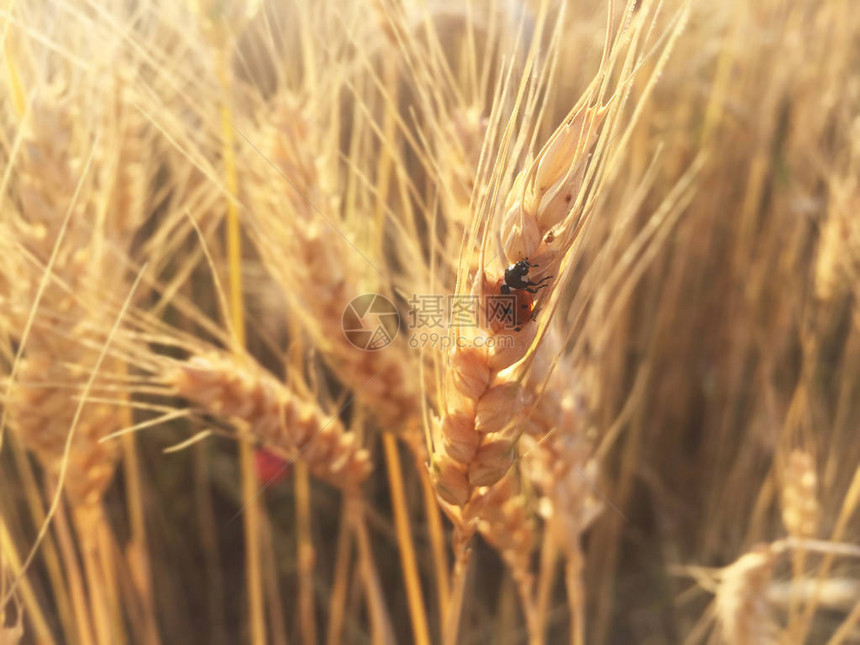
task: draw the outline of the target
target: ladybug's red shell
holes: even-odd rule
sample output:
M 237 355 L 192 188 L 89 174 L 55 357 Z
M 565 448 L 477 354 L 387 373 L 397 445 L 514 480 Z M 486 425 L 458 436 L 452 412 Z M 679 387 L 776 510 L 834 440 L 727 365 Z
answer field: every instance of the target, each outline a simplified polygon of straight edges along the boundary
M 534 312 L 534 302 L 533 295 L 526 290 L 511 289 L 509 294 L 502 293 L 501 288 L 505 283 L 504 276 L 496 282 L 487 307 L 487 317 L 490 328 L 496 334 L 506 330 L 511 331 L 520 331 L 521 327 L 532 319 Z M 511 302 L 514 306 L 513 315 L 501 307 L 505 301 Z
M 258 477 L 261 484 L 269 485 L 280 482 L 286 478 L 290 472 L 289 463 L 265 449 L 261 448 L 255 451 L 255 464 Z

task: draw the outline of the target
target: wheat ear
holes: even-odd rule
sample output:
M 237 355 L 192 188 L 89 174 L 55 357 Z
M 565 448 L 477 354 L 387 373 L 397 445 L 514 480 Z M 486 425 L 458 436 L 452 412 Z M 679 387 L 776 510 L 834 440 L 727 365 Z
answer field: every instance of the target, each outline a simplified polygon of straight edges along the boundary
M 59 86 L 47 88 L 35 98 L 24 129 L 17 173 L 20 213 L 9 219 L 20 235 L 26 252 L 18 254 L 20 262 L 5 265 L 16 274 L 17 288 L 10 299 L 8 312 L 10 327 L 23 335 L 33 302 L 40 296 L 40 306 L 49 309 L 63 325 L 45 321 L 50 317 L 37 311 L 29 328 L 24 354 L 17 373 L 18 385 L 12 389 L 7 403 L 10 421 L 25 445 L 34 451 L 49 472 L 59 472 L 66 434 L 75 406 L 68 407 L 70 393 L 86 381 L 86 367 L 98 354 L 81 341 L 92 339 L 91 324 L 94 314 L 77 294 L 120 292 L 124 277 L 121 271 L 104 271 L 111 253 L 124 251 L 141 220 L 141 214 L 109 212 L 102 218 L 95 217 L 100 207 L 127 187 L 121 182 L 90 171 L 81 153 L 86 150 L 91 161 L 100 152 L 87 137 L 77 138 L 72 127 L 81 110 L 79 97 Z M 115 445 L 99 444 L 99 439 L 123 425 L 116 406 L 86 404 L 70 452 L 65 485 L 74 506 L 96 507 L 111 478 L 119 455 Z M 133 145 L 124 147 L 119 159 L 110 168 L 118 174 L 136 163 L 137 156 Z M 122 143 L 133 142 L 140 134 L 141 124 L 123 124 L 118 134 Z M 44 277 L 42 265 L 51 259 L 51 275 Z M 107 200 L 100 201 L 94 187 L 109 193 Z M 114 361 L 106 370 L 117 371 L 123 367 Z
M 783 477 L 783 483 L 781 490 L 783 523 L 790 536 L 800 538 L 813 538 L 817 532 L 820 509 L 817 497 L 817 476 L 813 457 L 810 453 L 802 450 L 794 450 L 789 454 Z
M 202 412 L 245 424 L 249 435 L 273 452 L 288 460 L 299 459 L 307 464 L 313 475 L 341 488 L 348 489 L 358 486 L 372 470 L 368 452 L 357 445 L 355 435 L 346 432 L 337 416 L 324 414 L 316 403 L 298 396 L 285 385 L 248 360 L 241 362 L 234 358 L 213 353 L 194 357 L 177 365 L 164 378 L 178 394 L 200 407 Z
M 486 322 L 483 327 L 456 331 L 459 335 L 448 356 L 441 415 L 434 429 L 435 440 L 431 469 L 438 493 L 445 502 L 460 508 L 466 507 L 478 487 L 492 485 L 501 479 L 513 463 L 517 440 L 529 425 L 522 413 L 531 405 L 520 385 L 521 376 L 513 366 L 526 355 L 537 334 L 536 320 L 530 319 L 506 331 L 511 343 L 500 341 L 504 330 Z M 576 199 L 583 181 L 585 152 L 596 139 L 602 119 L 602 111 L 583 107 L 564 122 L 544 147 L 533 163 L 517 177 L 509 194 L 501 229 L 505 257 L 511 262 L 527 259 L 538 266 L 528 277 L 531 282 L 550 277 L 575 239 L 579 217 Z M 497 280 L 505 278 L 502 266 L 494 276 L 468 262 L 463 265 L 469 294 L 480 299 L 498 291 Z M 545 291 L 550 294 L 555 286 L 550 284 Z
M 295 98 L 285 94 L 277 98 L 263 128 L 255 138 L 261 147 L 254 151 L 249 167 L 260 167 L 261 176 L 284 190 L 251 190 L 249 195 L 254 207 L 253 231 L 265 264 L 282 289 L 304 329 L 327 362 L 337 368 L 338 378 L 356 393 L 356 404 L 368 410 L 383 431 L 399 433 L 411 448 L 424 446 L 412 439 L 420 428 L 421 400 L 419 383 L 410 374 L 409 362 L 400 339 L 376 352 L 352 344 L 345 334 L 344 323 L 356 297 L 386 290 L 386 277 L 377 269 L 378 256 L 354 243 L 356 229 L 343 216 L 335 187 L 338 179 L 325 171 L 335 161 L 325 155 L 326 146 L 313 141 L 303 112 Z M 393 437 L 384 437 L 386 459 L 391 476 L 392 494 L 415 639 L 419 643 L 428 642 L 427 623 L 409 526 L 408 511 Z M 292 211 L 288 218 L 279 215 L 285 207 Z
M 248 150 L 248 166 L 261 176 L 260 188 L 248 191 L 253 207 L 252 231 L 265 263 L 293 307 L 293 314 L 301 319 L 305 329 L 328 362 L 337 366 L 339 379 L 362 396 L 356 402 L 371 410 L 382 429 L 398 432 L 413 424 L 421 409 L 420 393 L 409 373 L 409 364 L 400 344 L 395 343 L 379 351 L 364 351 L 350 343 L 344 333 L 342 321 L 346 307 L 356 296 L 380 290 L 375 261 L 352 242 L 353 230 L 340 216 L 340 204 L 332 188 L 333 180 L 323 171 L 327 160 L 313 151 L 325 150 L 310 139 L 310 130 L 296 98 L 282 96 L 272 110 L 268 122 L 255 137 L 260 150 Z M 365 274 L 375 277 L 363 286 Z M 291 211 L 289 216 L 282 216 L 284 209 Z

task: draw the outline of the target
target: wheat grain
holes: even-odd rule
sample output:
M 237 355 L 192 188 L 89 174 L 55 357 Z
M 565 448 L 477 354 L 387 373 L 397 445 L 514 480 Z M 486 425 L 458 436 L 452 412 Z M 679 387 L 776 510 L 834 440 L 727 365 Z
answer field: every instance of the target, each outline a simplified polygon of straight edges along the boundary
M 498 550 L 509 567 L 515 580 L 527 588 L 533 584 L 533 575 L 530 561 L 537 533 L 534 519 L 528 506 L 526 498 L 519 489 L 516 473 L 512 470 L 496 485 L 482 490 L 482 511 L 478 524 L 479 529 L 488 542 Z

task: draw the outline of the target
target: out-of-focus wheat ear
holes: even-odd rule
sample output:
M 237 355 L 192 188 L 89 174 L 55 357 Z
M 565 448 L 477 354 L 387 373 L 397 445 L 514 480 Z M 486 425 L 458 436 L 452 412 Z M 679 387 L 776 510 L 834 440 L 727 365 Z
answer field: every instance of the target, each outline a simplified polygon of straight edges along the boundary
M 74 124 L 80 113 L 72 97 L 59 86 L 46 86 L 33 98 L 28 117 L 23 126 L 21 150 L 17 160 L 17 183 L 21 219 L 15 223 L 24 239 L 26 246 L 42 260 L 46 261 L 52 250 L 69 205 L 74 209 L 68 225 L 63 246 L 57 258 L 57 265 L 61 267 L 67 262 L 66 258 L 85 244 L 89 236 L 85 229 L 89 225 L 84 213 L 86 208 L 84 186 L 80 191 L 81 197 L 72 202 L 82 179 L 81 173 L 83 166 L 78 158 L 82 142 L 75 139 L 80 136 Z
M 783 524 L 790 536 L 798 539 L 813 538 L 817 535 L 820 515 L 820 508 L 817 496 L 818 481 L 814 455 L 810 452 L 800 449 L 795 449 L 789 453 L 781 470 L 780 483 L 780 498 Z M 792 580 L 800 583 L 806 576 L 806 552 L 801 547 L 791 553 L 792 569 Z M 789 629 L 796 629 L 799 625 L 798 604 L 801 600 L 799 592 L 791 595 L 788 608 L 788 619 Z M 806 623 L 802 629 L 808 629 L 811 623 Z
M 767 588 L 770 583 L 773 568 L 779 554 L 769 543 L 758 546 L 718 572 L 718 583 L 716 591 L 715 604 L 717 622 L 720 628 L 722 642 L 743 645 L 752 645 L 776 643 L 777 629 L 767 597 Z
M 64 438 L 72 418 L 68 401 L 74 387 L 83 385 L 87 365 L 95 359 L 97 352 L 80 342 L 92 338 L 93 304 L 106 298 L 87 299 L 88 294 L 119 293 L 125 280 L 124 272 L 107 268 L 116 266 L 116 253 L 125 251 L 142 218 L 122 222 L 112 209 L 93 188 L 121 184 L 123 180 L 109 181 L 98 175 L 104 167 L 92 162 L 100 160 L 106 146 L 97 147 L 88 129 L 72 127 L 81 116 L 81 97 L 72 89 L 58 85 L 42 87 L 33 99 L 22 134 L 22 149 L 16 166 L 21 210 L 13 220 L 24 248 L 37 260 L 45 262 L 52 257 L 52 275 L 45 278 L 32 262 L 21 262 L 17 272 L 19 286 L 11 302 L 11 326 L 21 335 L 42 282 L 40 305 L 63 321 L 63 325 L 47 322 L 44 315 L 35 316 L 25 347 L 24 357 L 9 410 L 24 444 L 34 450 L 49 471 L 57 472 L 57 461 L 62 455 Z M 70 451 L 66 486 L 74 506 L 96 507 L 112 477 L 118 456 L 115 445 L 99 444 L 99 439 L 123 426 L 117 406 L 91 403 L 84 406 Z M 124 368 L 113 358 L 104 367 L 116 374 Z M 107 204 L 109 211 L 104 218 L 97 217 L 97 204 Z M 116 132 L 120 149 L 127 132 Z M 114 172 L 119 170 L 117 163 L 107 164 Z M 101 220 L 107 223 L 102 229 L 96 225 Z
M 106 219 L 106 237 L 113 241 L 122 241 L 125 248 L 149 214 L 150 206 L 148 199 L 151 178 L 154 162 L 151 156 L 150 148 L 152 141 L 150 136 L 151 126 L 134 104 L 133 79 L 129 77 L 127 67 L 117 71 L 113 89 L 114 97 L 111 119 L 117 145 L 108 152 L 113 157 L 103 165 L 102 169 L 113 176 L 104 178 L 105 184 L 113 187 L 111 207 Z
M 856 183 L 856 175 L 852 173 L 851 178 L 833 182 L 827 217 L 822 224 L 818 247 L 814 278 L 815 294 L 825 302 L 833 302 L 837 297 L 851 294 L 857 296 L 860 290 L 860 220 L 856 216 L 857 209 L 860 204 L 860 190 Z M 856 155 L 860 158 L 860 150 Z
M 305 111 L 310 107 L 299 98 L 285 93 L 278 98 L 267 122 L 255 138 L 260 149 L 249 150 L 249 168 L 256 169 L 261 182 L 248 190 L 254 216 L 252 229 L 265 264 L 282 289 L 302 327 L 325 360 L 336 369 L 338 379 L 355 392 L 360 406 L 365 407 L 384 431 L 405 434 L 417 432 L 422 407 L 420 385 L 410 372 L 409 358 L 403 350 L 402 340 L 390 337 L 396 330 L 385 328 L 387 346 L 380 348 L 351 343 L 345 332 L 363 327 L 362 318 L 374 318 L 372 306 L 384 302 L 388 279 L 377 269 L 378 258 L 373 249 L 358 246 L 355 224 L 367 225 L 345 217 L 331 169 L 337 153 L 312 135 L 318 134 Z M 419 643 L 428 642 L 426 616 L 408 524 L 408 511 L 392 437 L 385 437 L 386 459 L 392 476 L 391 488 L 415 640 Z M 409 441 L 409 446 L 423 448 L 419 442 Z M 282 214 L 285 208 L 290 212 L 286 218 Z
M 538 496 L 538 511 L 543 520 L 547 538 L 563 554 L 565 561 L 565 578 L 571 618 L 571 632 L 576 642 L 583 642 L 585 627 L 584 597 L 582 577 L 583 557 L 581 542 L 583 534 L 603 510 L 603 504 L 592 488 L 597 480 L 599 472 L 597 461 L 589 456 L 592 451 L 577 424 L 564 426 L 560 423 L 541 436 L 526 436 L 522 438 L 523 470 Z
M 579 438 L 574 436 L 555 435 L 539 440 L 523 437 L 524 467 L 539 496 L 540 513 L 561 552 L 574 559 L 578 555 L 581 536 L 603 509 L 603 504 L 592 489 L 593 481 L 597 479 L 598 471 L 596 462 L 588 457 L 588 446 Z
M 24 634 L 24 619 L 25 613 L 32 624 L 38 641 L 48 643 L 54 642 L 51 629 L 38 600 L 30 581 L 26 577 L 21 579 L 19 586 L 20 592 L 13 595 L 9 602 L 15 605 L 17 617 L 13 620 L 7 615 L 6 606 L 0 613 L 4 621 L 0 625 L 0 642 L 16 645 L 20 642 Z M 4 557 L 4 563 L 0 570 L 3 580 L 2 585 L 4 589 L 9 578 L 21 575 L 21 560 L 15 543 L 4 520 L 0 519 L 0 547 L 3 551 Z
M 421 394 L 400 338 L 378 351 L 366 351 L 350 342 L 344 332 L 345 311 L 355 297 L 385 290 L 375 260 L 353 242 L 355 231 L 340 216 L 340 199 L 326 170 L 326 161 L 319 144 L 311 138 L 312 128 L 298 98 L 286 94 L 279 98 L 267 124 L 253 138 L 260 150 L 245 149 L 247 168 L 259 179 L 247 192 L 252 206 L 251 230 L 266 266 L 292 306 L 290 313 L 300 319 L 305 330 L 326 360 L 337 368 L 338 378 L 356 392 L 361 392 L 359 403 L 366 406 L 383 429 L 396 432 L 415 427 L 421 412 Z
M 78 381 L 78 374 L 71 373 L 52 355 L 34 354 L 20 361 L 15 384 L 11 389 L 7 404 L 10 424 L 24 445 L 36 454 L 43 466 L 55 477 L 60 473 L 65 448 L 66 438 L 74 416 L 74 409 L 70 409 L 70 398 Z M 100 507 L 101 499 L 112 479 L 119 453 L 116 445 L 100 442 L 101 438 L 120 427 L 118 410 L 112 405 L 100 403 L 88 403 L 84 407 L 68 456 L 65 484 L 67 496 L 74 507 L 93 509 Z M 99 396 L 97 385 L 90 396 Z M 68 389 L 55 384 L 69 383 Z
M 102 503 L 104 493 L 112 481 L 119 457 L 118 446 L 100 441 L 104 436 L 120 427 L 120 417 L 116 406 L 99 403 L 85 403 L 78 418 L 72 397 L 76 387 L 80 385 L 80 373 L 72 370 L 52 354 L 32 351 L 19 362 L 16 381 L 10 390 L 7 403 L 9 424 L 23 445 L 33 453 L 47 473 L 51 482 L 63 482 L 65 496 L 72 509 L 88 582 L 93 589 L 89 591 L 93 622 L 100 642 L 109 643 L 115 636 L 118 607 L 102 594 L 109 565 L 101 556 L 111 557 L 104 549 L 103 535 L 108 529 Z M 96 385 L 90 391 L 91 398 L 104 395 Z M 74 426 L 74 437 L 66 450 L 68 433 Z M 76 354 L 67 352 L 65 358 L 73 361 Z
M 584 588 L 582 578 L 584 559 L 581 543 L 583 534 L 602 512 L 604 505 L 595 490 L 600 475 L 600 466 L 588 428 L 586 385 L 579 370 L 574 368 L 569 355 L 564 354 L 564 338 L 556 326 L 550 328 L 532 357 L 530 368 L 522 383 L 530 401 L 528 434 L 521 439 L 521 465 L 524 476 L 537 497 L 537 512 L 543 520 L 549 551 L 546 556 L 560 552 L 565 558 L 565 578 L 570 614 L 572 641 L 579 643 L 583 642 L 585 630 Z
M 22 127 L 21 150 L 15 167 L 19 210 L 9 215 L 18 237 L 16 287 L 10 302 L 9 324 L 23 351 L 6 403 L 10 425 L 25 447 L 34 453 L 53 483 L 61 482 L 72 510 L 89 586 L 88 597 L 99 642 L 110 642 L 119 626 L 119 605 L 100 592 L 110 581 L 113 553 L 105 538 L 109 530 L 101 500 L 112 480 L 119 457 L 118 447 L 99 441 L 124 425 L 118 405 L 92 402 L 80 404 L 74 397 L 85 387 L 94 364 L 113 374 L 123 371 L 115 358 L 98 355 L 100 318 L 97 309 L 122 289 L 126 274 L 114 269 L 134 230 L 101 225 L 112 220 L 110 200 L 103 191 L 113 184 L 100 177 L 105 146 L 90 129 L 79 125 L 91 121 L 83 118 L 80 87 L 40 86 Z M 92 378 L 89 397 L 110 398 L 100 378 Z
M 292 289 L 299 291 L 305 304 L 315 315 L 316 323 L 324 330 L 328 354 L 337 366 L 339 378 L 356 391 L 361 391 L 363 400 L 367 402 L 380 426 L 387 431 L 403 431 L 420 413 L 420 396 L 415 379 L 410 376 L 408 359 L 398 341 L 377 351 L 365 351 L 349 342 L 344 332 L 345 311 L 355 297 L 362 295 L 355 278 L 374 269 L 362 266 L 365 262 L 338 233 L 327 227 L 305 224 L 302 231 L 296 231 L 297 239 L 305 241 L 297 257 L 308 270 L 308 275 L 322 277 L 333 272 L 341 280 L 328 283 L 328 289 L 312 279 Z
M 200 29 L 204 38 L 210 46 L 221 48 L 227 48 L 247 24 L 259 11 L 262 3 L 256 0 L 240 3 L 225 3 L 214 0 L 186 0 L 185 4 L 197 20 Z
M 816 536 L 820 512 L 820 508 L 817 496 L 817 475 L 813 456 L 808 452 L 801 450 L 794 450 L 789 454 L 782 479 L 781 494 L 783 523 L 790 536 L 798 538 L 811 538 Z
M 433 128 L 435 151 L 435 158 L 441 161 L 437 171 L 443 222 L 447 230 L 445 236 L 448 258 L 439 258 L 449 260 L 456 257 L 462 240 L 466 234 L 469 221 L 471 202 L 485 199 L 481 192 L 473 196 L 475 190 L 481 191 L 482 186 L 476 185 L 476 178 L 487 120 L 478 106 L 454 108 L 438 128 Z
M 176 393 L 192 402 L 205 413 L 230 421 L 243 423 L 249 436 L 263 444 L 265 448 L 287 460 L 298 459 L 306 463 L 313 475 L 343 489 L 355 488 L 367 477 L 372 468 L 368 452 L 357 445 L 355 435 L 346 432 L 336 414 L 325 414 L 314 401 L 300 398 L 284 384 L 248 360 L 240 361 L 233 357 L 213 354 L 194 357 L 178 364 L 164 375 L 165 381 L 175 389 Z

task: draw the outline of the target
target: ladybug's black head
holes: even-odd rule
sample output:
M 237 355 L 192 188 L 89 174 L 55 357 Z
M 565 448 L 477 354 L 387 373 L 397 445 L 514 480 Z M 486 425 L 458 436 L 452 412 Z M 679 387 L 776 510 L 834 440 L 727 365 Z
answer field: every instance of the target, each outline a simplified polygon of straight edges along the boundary
M 532 265 L 529 262 L 527 257 L 507 267 L 505 271 L 505 278 L 508 285 L 515 288 L 521 288 L 524 283 L 523 280 L 528 273 Z
M 514 265 L 514 269 L 517 274 L 521 276 L 527 275 L 531 266 L 527 258 L 519 261 Z
M 547 276 L 535 282 L 530 282 L 526 277 L 531 267 L 537 267 L 537 264 L 531 264 L 527 257 L 509 266 L 505 270 L 504 279 L 505 283 L 504 287 L 508 289 L 524 290 L 530 293 L 537 293 L 538 290 L 545 287 L 547 281 L 551 279 L 551 276 Z
M 530 264 L 528 257 L 509 266 L 505 270 L 505 285 L 510 289 L 528 290 L 534 293 L 531 288 L 539 288 L 538 286 L 543 280 L 536 283 L 530 283 L 526 277 L 529 272 L 530 268 L 537 265 Z

